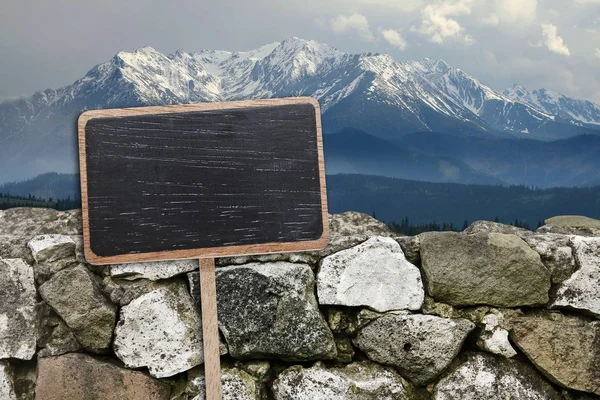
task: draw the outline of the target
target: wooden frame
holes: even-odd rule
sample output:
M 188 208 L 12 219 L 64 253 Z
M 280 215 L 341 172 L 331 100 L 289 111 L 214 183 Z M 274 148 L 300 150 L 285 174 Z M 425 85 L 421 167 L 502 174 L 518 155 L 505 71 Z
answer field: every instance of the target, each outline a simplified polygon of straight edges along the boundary
M 107 264 L 164 260 L 202 258 L 304 251 L 323 249 L 327 245 L 329 238 L 328 213 L 327 206 L 322 131 L 320 117 L 320 108 L 318 103 L 315 99 L 308 97 L 256 100 L 162 106 L 85 111 L 78 119 L 78 135 L 82 205 L 82 210 L 84 245 L 84 254 L 89 263 L 98 265 Z M 294 242 L 281 242 L 247 245 L 239 245 L 198 249 L 187 249 L 117 255 L 113 256 L 98 256 L 90 249 L 90 232 L 88 208 L 88 187 L 87 182 L 85 129 L 88 121 L 95 118 L 133 116 L 151 114 L 160 114 L 256 107 L 269 107 L 295 104 L 310 104 L 314 106 L 316 115 L 317 146 L 321 195 L 322 222 L 323 230 L 320 239 Z

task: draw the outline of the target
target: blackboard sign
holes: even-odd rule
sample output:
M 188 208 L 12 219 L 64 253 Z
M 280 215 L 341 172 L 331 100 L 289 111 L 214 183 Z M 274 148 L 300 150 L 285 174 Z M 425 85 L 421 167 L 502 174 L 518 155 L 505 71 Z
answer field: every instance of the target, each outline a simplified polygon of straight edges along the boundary
M 81 115 L 78 124 L 85 256 L 89 263 L 98 264 L 186 258 L 196 258 L 321 249 L 328 243 L 328 231 L 322 137 L 318 102 L 310 98 L 279 99 L 87 111 Z

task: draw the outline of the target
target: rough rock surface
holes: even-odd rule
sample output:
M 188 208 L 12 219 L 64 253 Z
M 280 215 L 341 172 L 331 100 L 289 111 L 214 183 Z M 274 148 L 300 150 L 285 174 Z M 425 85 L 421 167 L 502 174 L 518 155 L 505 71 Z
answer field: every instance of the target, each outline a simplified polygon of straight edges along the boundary
M 420 240 L 419 236 L 395 236 L 394 238 L 399 244 L 407 260 L 411 263 L 417 265 L 421 263 L 420 250 Z
M 479 353 L 475 353 L 469 356 L 467 361 L 452 371 L 435 385 L 433 396 L 433 400 L 504 400 L 508 399 L 515 400 L 558 400 L 563 399 L 534 369 L 514 360 L 509 360 Z
M 411 399 L 411 387 L 403 378 L 390 368 L 386 368 L 370 362 L 356 362 L 340 368 L 325 368 L 320 362 L 309 368 L 304 368 L 300 366 L 293 366 L 282 372 L 274 382 L 272 386 L 273 395 L 276 400 L 344 400 L 349 399 L 398 400 Z
M 30 239 L 29 236 L 6 234 L 0 234 L 0 258 L 20 258 L 32 266 L 35 262 L 30 250 L 27 245 Z
M 402 309 L 417 310 L 421 308 L 424 297 L 424 292 L 419 269 L 406 260 L 399 244 L 393 238 L 379 237 L 374 237 L 354 247 L 332 254 L 322 260 L 317 276 L 317 292 L 320 305 L 365 306 L 381 312 Z
M 170 281 L 152 281 L 145 279 L 128 280 L 124 279 L 116 279 L 106 275 L 102 281 L 102 288 L 103 292 L 111 302 L 120 306 L 126 305 L 136 298 L 169 284 Z
M 47 262 L 48 263 L 61 259 L 71 257 L 75 257 L 76 244 L 70 236 L 57 234 L 49 234 L 45 235 L 39 235 L 34 237 L 29 241 L 28 246 L 31 251 L 34 258 L 37 263 Z
M 203 362 L 203 350 L 201 320 L 192 300 L 184 284 L 177 282 L 138 297 L 127 305 L 121 308 L 120 318 L 115 331 L 114 350 L 117 356 L 130 368 L 148 367 L 151 375 L 157 377 L 168 377 L 187 370 Z
M 428 294 L 437 300 L 454 305 L 469 305 L 486 304 L 499 307 L 513 307 L 548 303 L 548 293 L 551 283 L 550 271 L 542 264 L 539 254 L 534 251 L 521 239 L 515 235 L 495 233 L 469 235 L 451 232 L 429 232 L 421 235 L 421 250 L 422 266 Z
M 568 308 L 582 310 L 592 314 L 600 319 L 600 237 L 589 238 L 572 236 L 571 240 L 575 249 L 575 257 L 580 268 L 572 274 L 571 277 L 561 283 L 556 293 L 554 302 L 552 304 L 552 308 Z
M 76 352 L 82 349 L 71 329 L 66 324 L 44 301 L 36 304 L 37 314 L 37 345 L 40 349 L 38 352 L 38 357 L 44 357 L 61 355 L 70 352 Z
M 109 350 L 116 318 L 116 307 L 106 300 L 101 291 L 97 278 L 82 265 L 77 266 L 58 271 L 51 279 L 39 287 L 40 294 L 46 302 L 65 322 L 73 331 L 78 341 L 86 350 L 97 353 L 102 353 Z
M 199 268 L 197 259 L 191 259 L 187 260 L 172 260 L 152 262 L 117 264 L 110 266 L 110 273 L 111 277 L 131 280 L 138 279 L 158 280 L 162 279 L 166 279 L 177 275 L 196 270 Z
M 600 396 L 600 321 L 589 322 L 576 318 L 566 318 L 557 313 L 546 316 L 531 316 L 522 318 L 513 322 L 511 337 L 514 342 L 527 356 L 538 369 L 554 382 L 567 388 L 594 393 Z
M 222 400 L 263 400 L 267 397 L 265 385 L 258 379 L 242 369 L 237 368 L 221 367 L 221 378 Z M 185 395 L 179 398 L 188 398 L 194 400 L 204 400 L 206 397 L 206 384 L 204 374 L 201 369 L 197 368 L 188 372 L 189 383 L 185 390 Z
M 12 371 L 7 361 L 0 360 L 0 399 L 5 400 L 16 400 L 16 395 L 14 389 L 14 380 Z
M 34 282 L 33 268 L 21 259 L 0 259 L 0 358 L 15 358 L 27 360 L 32 358 L 36 350 L 36 340 L 35 317 L 36 293 Z
M 513 226 L 495 222 L 482 220 L 476 220 L 462 232 L 467 234 L 488 233 L 495 233 L 510 234 L 514 234 L 521 237 L 531 234 L 531 231 Z
M 557 216 L 545 220 L 545 225 L 537 229 L 536 232 L 545 233 L 552 233 L 569 234 L 585 236 L 600 236 L 600 220 L 590 218 L 583 216 L 574 216 L 568 215 L 566 216 Z
M 320 312 L 314 294 L 314 275 L 308 265 L 282 262 L 264 264 L 252 263 L 241 266 L 231 266 L 216 269 L 216 278 L 219 326 L 225 337 L 231 356 L 238 358 L 264 358 L 275 357 L 288 360 L 305 360 L 334 358 L 336 351 L 333 336 Z
M 510 343 L 509 338 L 509 332 L 500 326 L 499 317 L 498 315 L 491 313 L 482 318 L 484 326 L 477 340 L 477 345 L 483 350 L 509 358 L 515 356 L 517 353 Z
M 437 376 L 443 369 L 447 367 L 458 353 L 467 335 L 476 325 L 464 319 L 448 319 L 430 315 L 410 314 L 403 312 L 391 312 L 386 314 L 364 313 L 364 319 L 371 322 L 365 322 L 354 340 L 354 344 L 364 352 L 373 361 L 396 367 L 404 377 L 419 385 L 429 382 Z
M 74 353 L 56 357 L 43 358 L 39 362 L 36 389 L 36 400 L 92 399 L 113 400 L 143 400 L 169 400 L 170 390 L 169 385 L 154 379 L 140 372 L 128 370 L 107 362 L 97 360 L 87 355 Z
M 0 234 L 6 234 L 26 236 L 30 238 L 37 235 L 48 234 L 81 235 L 82 231 L 81 210 L 58 211 L 53 209 L 20 207 L 6 210 L 0 210 Z
M 540 254 L 543 264 L 548 268 L 551 273 L 553 283 L 559 283 L 570 277 L 577 268 L 573 254 L 570 237 L 565 235 L 549 233 L 544 234 L 535 234 L 523 236 L 523 240 L 527 242 L 531 248 Z

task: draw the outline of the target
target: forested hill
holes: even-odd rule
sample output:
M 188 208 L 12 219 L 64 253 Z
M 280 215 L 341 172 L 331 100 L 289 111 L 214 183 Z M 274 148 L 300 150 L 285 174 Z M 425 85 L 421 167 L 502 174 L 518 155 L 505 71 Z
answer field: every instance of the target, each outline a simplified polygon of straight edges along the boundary
M 588 188 L 552 188 L 543 190 L 519 186 L 468 185 L 448 183 L 435 183 L 405 180 L 375 176 L 347 174 L 349 175 L 328 175 L 327 182 L 329 213 L 337 213 L 351 210 L 371 214 L 376 213 L 377 219 L 387 222 L 394 221 L 398 223 L 408 216 L 411 224 L 423 224 L 435 221 L 452 223 L 456 226 L 462 226 L 465 220 L 470 222 L 480 219 L 493 221 L 497 216 L 502 223 L 509 223 L 518 220 L 534 228 L 540 221 L 553 216 L 571 214 L 584 215 L 593 218 L 600 218 L 600 186 Z

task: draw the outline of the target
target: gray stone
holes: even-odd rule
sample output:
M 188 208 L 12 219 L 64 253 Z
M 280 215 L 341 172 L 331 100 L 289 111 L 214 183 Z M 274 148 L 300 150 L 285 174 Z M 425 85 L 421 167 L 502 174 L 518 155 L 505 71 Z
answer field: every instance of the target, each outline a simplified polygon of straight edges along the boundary
M 570 277 L 576 269 L 576 265 L 572 250 L 569 236 L 558 234 L 546 233 L 548 234 L 534 234 L 522 237 L 533 250 L 540 254 L 542 262 L 550 271 L 552 278 L 552 283 L 559 283 Z
M 82 229 L 81 210 L 58 211 L 53 209 L 43 208 L 36 208 L 20 207 L 6 210 L 0 212 L 0 235 L 6 234 L 15 235 L 26 236 L 30 238 L 37 235 L 47 234 L 82 235 Z
M 536 232 L 545 233 L 551 233 L 568 234 L 584 236 L 600 236 L 600 220 L 590 218 L 583 216 L 570 216 L 559 216 L 550 218 L 545 220 L 545 225 L 537 229 Z
M 286 360 L 304 360 L 332 358 L 336 355 L 336 349 L 332 334 L 319 310 L 314 294 L 314 275 L 308 265 L 281 262 L 264 264 L 254 263 L 238 266 L 231 266 L 216 269 L 216 278 L 219 326 L 225 337 L 231 355 L 236 358 L 278 358 Z
M 148 367 L 151 375 L 159 378 L 168 377 L 192 368 L 203 362 L 203 348 L 201 319 L 197 311 L 185 285 L 181 282 L 177 282 L 143 295 L 133 300 L 129 304 L 122 307 L 118 324 L 115 331 L 114 348 L 115 354 L 130 368 Z
M 102 353 L 109 350 L 116 319 L 116 309 L 103 295 L 97 278 L 82 265 L 77 266 L 58 271 L 51 279 L 39 287 L 40 294 L 46 302 L 65 322 L 73 331 L 78 341 L 86 350 L 97 353 Z
M 410 314 L 403 312 L 392 312 L 378 315 L 372 313 L 366 317 L 369 321 L 360 329 L 353 343 L 364 352 L 372 361 L 396 367 L 402 375 L 418 385 L 424 384 L 431 381 L 443 371 L 452 361 L 458 353 L 469 332 L 474 329 L 475 324 L 463 319 L 448 319 L 430 315 Z
M 433 232 L 421 234 L 421 246 L 422 268 L 428 294 L 436 300 L 459 306 L 486 304 L 499 307 L 511 307 L 546 304 L 551 283 L 550 271 L 542 264 L 539 254 L 534 251 L 521 239 L 514 235 L 495 233 L 469 235 L 451 232 Z
M 129 304 L 131 301 L 140 296 L 151 292 L 168 284 L 168 282 L 152 281 L 145 279 L 128 280 L 122 279 L 114 279 L 106 275 L 102 281 L 102 289 L 104 293 L 112 303 L 122 306 Z
M 30 239 L 29 236 L 9 234 L 0 234 L 0 258 L 20 258 L 30 265 L 34 265 L 35 261 L 27 245 Z
M 173 260 L 150 262 L 131 263 L 110 265 L 110 273 L 111 277 L 131 280 L 140 279 L 156 280 L 165 279 L 199 269 L 198 259 L 188 259 L 186 260 Z
M 600 237 L 588 238 L 576 236 L 572 236 L 571 239 L 575 251 L 575 255 L 579 268 L 567 279 L 561 283 L 556 292 L 555 299 L 552 304 L 552 308 L 567 308 L 585 311 L 594 315 L 600 319 Z
M 517 353 L 512 346 L 508 338 L 509 334 L 507 330 L 501 327 L 499 319 L 502 318 L 502 314 L 489 313 L 483 319 L 484 326 L 477 340 L 477 346 L 486 351 L 495 354 L 508 358 L 515 356 Z
M 14 382 L 13 373 L 8 362 L 4 360 L 0 360 L 0 399 L 5 400 L 17 400 L 16 395 L 14 389 Z
M 419 236 L 395 236 L 394 238 L 400 245 L 405 256 L 407 260 L 413 264 L 417 265 L 421 263 L 420 250 L 420 240 Z
M 293 366 L 281 372 L 271 386 L 275 400 L 388 400 L 406 400 L 411 399 L 411 386 L 403 378 L 390 368 L 386 368 L 370 362 L 357 362 L 341 367 L 325 368 L 320 362 L 309 368 L 304 368 L 300 366 Z
M 35 400 L 35 389 L 37 377 L 37 360 L 25 361 L 11 360 L 10 363 L 13 373 L 14 389 L 17 400 Z
M 241 369 L 237 368 L 221 367 L 221 378 L 222 400 L 262 400 L 267 398 L 266 388 L 264 384 L 258 379 Z M 187 398 L 194 400 L 204 400 L 206 397 L 206 385 L 203 371 L 199 369 L 194 369 L 187 374 L 190 381 L 186 390 Z
M 72 331 L 60 317 L 43 301 L 36 305 L 37 313 L 37 345 L 40 349 L 38 352 L 38 358 L 61 355 L 67 353 L 80 351 L 82 348 Z
M 37 263 L 49 263 L 66 258 L 74 258 L 75 254 L 76 244 L 70 236 L 58 234 L 47 234 L 45 235 L 39 235 L 34 237 L 28 242 L 28 246 L 31 251 L 34 258 Z
M 500 223 L 482 220 L 477 220 L 464 230 L 463 233 L 469 234 L 486 233 L 495 233 L 510 234 L 514 234 L 521 237 L 526 236 L 532 233 L 532 232 L 525 229 L 509 225 L 502 224 Z
M 36 350 L 35 308 L 36 302 L 36 290 L 34 284 L 33 268 L 21 259 L 0 259 L 0 358 L 15 358 L 27 360 L 32 358 Z
M 36 389 L 36 400 L 86 400 L 90 399 L 115 400 L 169 400 L 171 390 L 168 384 L 154 379 L 141 372 L 128 370 L 109 362 L 101 361 L 84 354 L 74 354 L 45 358 L 39 361 L 38 374 Z
M 322 260 L 317 276 L 317 292 L 320 305 L 365 306 L 381 312 L 392 310 L 406 309 L 417 310 L 421 308 L 424 297 L 424 292 L 419 269 L 407 261 L 398 243 L 393 238 L 379 237 L 373 237 L 355 247 L 335 253 Z
M 511 339 L 541 372 L 558 385 L 571 389 L 588 392 L 600 395 L 600 321 L 589 322 L 578 318 L 561 318 L 559 314 L 553 314 L 549 316 L 529 316 L 513 321 L 513 328 L 511 332 Z
M 515 400 L 562 400 L 561 396 L 530 367 L 515 360 L 510 360 L 480 353 L 470 354 L 467 361 L 456 368 L 435 385 L 433 393 L 433 400 L 504 400 L 508 399 Z

